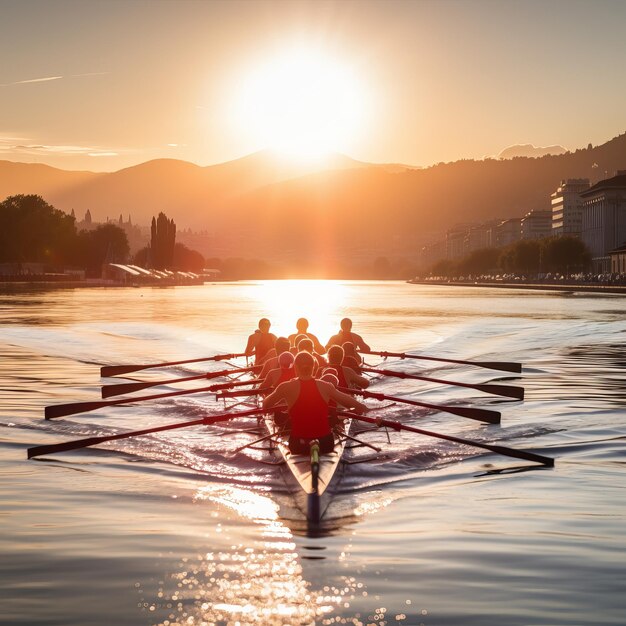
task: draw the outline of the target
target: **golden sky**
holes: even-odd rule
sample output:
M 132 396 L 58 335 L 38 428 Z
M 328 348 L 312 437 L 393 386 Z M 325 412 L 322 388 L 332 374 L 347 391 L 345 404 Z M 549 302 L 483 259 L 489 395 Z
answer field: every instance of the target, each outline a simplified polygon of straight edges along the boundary
M 269 147 L 300 156 L 335 150 L 364 161 L 427 165 L 438 162 L 495 155 L 510 144 L 561 145 L 573 149 L 606 141 L 625 130 L 626 88 L 622 65 L 626 56 L 626 3 L 618 1 L 515 1 L 511 0 L 373 1 L 170 1 L 0 0 L 0 159 L 46 163 L 67 169 L 114 170 L 155 158 L 178 158 L 204 165 L 230 160 Z

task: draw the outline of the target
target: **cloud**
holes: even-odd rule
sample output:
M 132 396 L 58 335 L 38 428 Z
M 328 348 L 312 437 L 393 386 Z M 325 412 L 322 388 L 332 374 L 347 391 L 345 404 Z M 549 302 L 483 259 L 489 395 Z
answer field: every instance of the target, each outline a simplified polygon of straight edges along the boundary
M 65 76 L 61 75 L 57 76 L 53 76 L 43 77 L 31 79 L 27 79 L 6 83 L 0 84 L 0 87 L 5 87 L 17 85 L 48 82 L 59 80 L 66 78 L 86 77 L 97 76 L 105 75 L 111 72 L 92 72 L 76 74 Z
M 46 82 L 58 80 L 65 78 L 62 76 L 49 76 L 51 77 L 46 77 L 31 79 L 27 79 L 8 83 L 0 84 L 0 87 L 5 87 L 15 85 L 25 84 Z
M 29 139 L 5 136 L 0 136 L 0 151 L 6 154 L 11 153 L 18 155 L 24 155 L 71 156 L 79 155 L 94 157 L 106 157 L 117 156 L 122 152 L 128 152 L 128 150 L 123 150 L 115 148 L 94 146 L 40 144 L 34 143 L 24 143 Z

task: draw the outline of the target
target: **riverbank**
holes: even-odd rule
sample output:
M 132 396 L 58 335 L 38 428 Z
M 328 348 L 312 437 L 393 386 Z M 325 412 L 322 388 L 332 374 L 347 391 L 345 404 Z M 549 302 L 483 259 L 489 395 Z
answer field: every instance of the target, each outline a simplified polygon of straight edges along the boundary
M 418 285 L 460 286 L 465 287 L 535 290 L 547 291 L 570 292 L 584 292 L 626 295 L 626 285 L 604 285 L 578 284 L 526 283 L 517 282 L 511 283 L 498 282 L 456 281 L 427 281 L 409 280 L 408 283 Z
M 114 287 L 162 287 L 185 286 L 198 286 L 204 284 L 203 280 L 186 281 L 136 282 L 138 283 L 125 282 L 103 279 L 89 279 L 87 280 L 80 280 L 48 281 L 44 280 L 38 281 L 0 281 L 0 290 L 5 291 L 9 291 L 13 288 L 20 290 L 31 288 L 42 289 L 92 288 L 103 287 L 109 288 Z

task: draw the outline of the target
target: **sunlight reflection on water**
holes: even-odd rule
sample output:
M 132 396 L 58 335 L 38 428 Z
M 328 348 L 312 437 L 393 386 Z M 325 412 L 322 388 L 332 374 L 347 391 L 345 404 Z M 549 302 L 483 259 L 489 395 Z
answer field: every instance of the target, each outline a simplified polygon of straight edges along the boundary
M 201 487 L 196 492 L 195 501 L 207 501 L 227 507 L 260 526 L 260 539 L 252 541 L 252 545 L 232 545 L 230 549 L 198 554 L 197 558 L 183 560 L 180 572 L 170 575 L 178 589 L 168 597 L 164 585 L 159 589 L 156 600 L 148 602 L 147 611 L 172 609 L 167 620 L 158 622 L 159 626 L 173 626 L 177 624 L 237 624 L 244 626 L 263 624 L 279 626 L 287 623 L 302 626 L 315 623 L 341 605 L 344 610 L 350 607 L 349 600 L 354 598 L 358 587 L 354 577 L 345 577 L 343 587 L 326 587 L 321 591 L 314 591 L 304 577 L 301 563 L 291 531 L 278 518 L 278 507 L 269 497 L 248 490 L 210 485 Z

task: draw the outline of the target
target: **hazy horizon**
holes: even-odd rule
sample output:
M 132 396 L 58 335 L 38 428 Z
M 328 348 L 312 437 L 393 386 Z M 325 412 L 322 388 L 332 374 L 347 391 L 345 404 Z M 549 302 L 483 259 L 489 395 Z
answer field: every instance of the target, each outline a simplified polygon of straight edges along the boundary
M 143 0 L 121 3 L 28 0 L 22 3 L 1 0 L 0 51 L 10 62 L 0 72 L 0 160 L 43 163 L 68 170 L 114 171 L 157 158 L 175 158 L 205 166 L 229 161 L 269 148 L 299 153 L 339 152 L 359 161 L 427 166 L 437 163 L 494 156 L 510 145 L 564 146 L 567 150 L 605 142 L 623 132 L 626 89 L 619 79 L 626 43 L 621 31 L 626 5 L 619 2 L 494 2 L 486 0 L 437 2 L 147 2 Z M 602 99 L 593 87 L 602 71 Z

